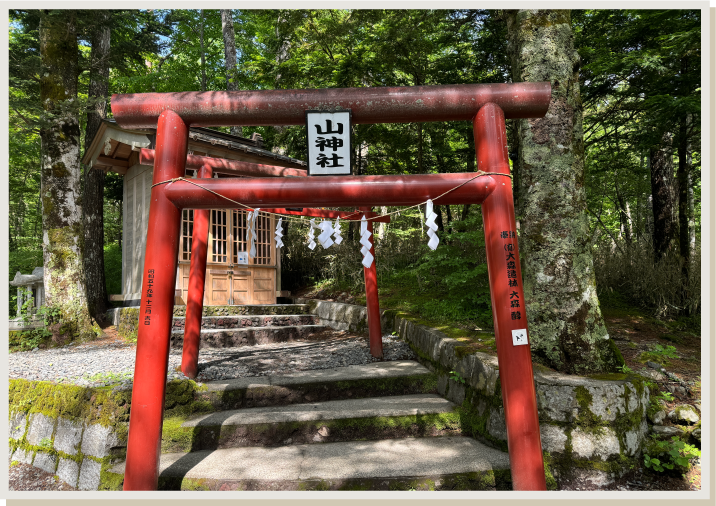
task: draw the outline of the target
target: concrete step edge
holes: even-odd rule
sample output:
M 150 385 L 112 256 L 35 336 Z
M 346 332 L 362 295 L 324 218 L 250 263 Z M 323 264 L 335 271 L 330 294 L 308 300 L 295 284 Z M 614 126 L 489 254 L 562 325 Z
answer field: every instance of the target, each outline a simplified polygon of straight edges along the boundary
M 455 404 L 435 394 L 414 394 L 385 397 L 375 397 L 356 399 L 335 400 L 311 403 L 294 404 L 279 406 L 259 407 L 222 411 L 194 417 L 183 423 L 181 427 L 197 427 L 269 424 L 297 422 L 311 422 L 358 418 L 391 417 L 448 413 L 456 408 Z
M 426 368 L 414 360 L 399 360 L 341 367 L 329 369 L 322 369 L 302 371 L 287 375 L 273 375 L 214 381 L 205 383 L 208 393 L 252 388 L 256 387 L 261 388 L 271 386 L 283 387 L 307 384 L 345 381 L 381 379 L 388 379 L 413 376 L 428 376 L 432 373 Z
M 295 329 L 299 328 L 306 329 L 311 329 L 315 330 L 328 328 L 328 326 L 316 324 L 308 324 L 304 325 L 297 325 L 275 326 L 242 327 L 237 328 L 217 329 L 201 329 L 200 333 L 234 332 L 239 332 L 261 330 L 265 331 L 268 330 L 276 330 Z M 171 334 L 183 334 L 184 330 L 173 330 Z
M 486 472 L 509 469 L 509 458 L 507 453 L 487 446 L 471 438 L 462 436 L 447 436 L 432 438 L 410 438 L 295 445 L 272 448 L 245 447 L 182 453 L 162 454 L 160 460 L 160 478 L 178 477 L 191 480 L 287 480 L 291 481 L 387 478 L 398 478 Z M 125 463 L 121 462 L 110 469 L 112 473 L 125 474 Z

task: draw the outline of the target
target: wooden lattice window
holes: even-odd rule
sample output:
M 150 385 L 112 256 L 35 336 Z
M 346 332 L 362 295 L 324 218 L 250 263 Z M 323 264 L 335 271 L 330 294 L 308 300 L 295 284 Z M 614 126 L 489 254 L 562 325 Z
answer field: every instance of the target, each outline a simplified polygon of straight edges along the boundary
M 191 257 L 191 252 L 193 233 L 193 224 L 194 210 L 190 209 L 186 209 L 182 211 L 181 238 L 181 261 L 189 261 Z
M 228 225 L 227 221 L 228 213 L 223 210 L 211 210 L 211 234 L 213 239 L 212 242 L 212 252 L 211 261 L 218 263 L 226 263 L 227 259 Z
M 232 232 L 233 236 L 233 246 L 232 250 L 233 260 L 233 264 L 238 262 L 237 256 L 238 252 L 243 252 L 247 251 L 246 238 L 246 226 L 247 212 L 240 210 L 232 210 L 232 218 L 233 228 Z
M 208 261 L 214 263 L 238 263 L 238 252 L 247 252 L 249 248 L 246 240 L 247 212 L 243 210 L 210 210 L 210 252 Z M 249 260 L 249 265 L 272 265 L 272 243 L 273 233 L 270 216 L 260 214 L 256 222 L 256 231 L 257 239 L 256 244 L 257 252 L 256 257 Z M 190 261 L 192 245 L 194 210 L 186 209 L 182 211 L 180 261 Z
M 259 214 L 256 224 L 257 244 L 257 254 L 253 263 L 256 265 L 271 265 L 271 219 L 269 215 Z

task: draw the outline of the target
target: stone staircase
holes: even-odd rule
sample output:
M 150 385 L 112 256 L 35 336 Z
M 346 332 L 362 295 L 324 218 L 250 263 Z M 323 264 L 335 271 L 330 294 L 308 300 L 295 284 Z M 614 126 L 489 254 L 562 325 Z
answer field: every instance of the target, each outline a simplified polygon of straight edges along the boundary
M 415 361 L 403 360 L 276 375 L 208 382 L 197 400 L 208 402 L 214 411 L 196 416 L 164 419 L 159 490 L 511 490 L 508 454 L 464 435 L 461 428 L 471 426 L 457 406 L 437 394 L 437 376 Z M 318 339 L 325 328 L 316 315 L 309 314 L 308 305 L 290 305 L 222 307 L 223 314 L 212 314 L 217 308 L 205 308 L 201 334 L 201 347 L 229 347 L 305 339 Z M 184 325 L 182 308 L 175 308 L 172 346 L 181 347 Z M 124 462 L 111 468 L 110 472 L 124 475 Z
M 235 347 L 301 340 L 306 339 L 319 332 L 327 330 L 326 326 L 320 325 L 318 316 L 309 313 L 308 304 L 276 304 L 274 305 L 217 306 L 204 307 L 200 338 L 200 347 L 217 348 Z M 185 322 L 185 307 L 175 307 L 171 340 L 171 347 L 182 348 Z M 225 313 L 217 315 L 217 311 Z
M 160 464 L 159 489 L 164 490 L 496 490 L 511 488 L 508 454 L 462 435 L 460 416 L 454 404 L 435 394 L 435 376 L 415 361 L 396 361 L 318 371 L 306 371 L 290 375 L 249 378 L 208 383 L 205 397 L 216 406 L 229 408 L 185 419 L 179 428 L 168 432 L 166 421 Z M 122 463 L 110 470 L 114 473 L 124 474 Z

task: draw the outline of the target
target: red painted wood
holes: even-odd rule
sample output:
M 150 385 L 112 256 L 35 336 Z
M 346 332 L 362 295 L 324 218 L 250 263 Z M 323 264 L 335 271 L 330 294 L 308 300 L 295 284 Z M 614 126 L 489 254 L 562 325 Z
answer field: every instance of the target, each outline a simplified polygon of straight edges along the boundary
M 181 371 L 188 377 L 193 379 L 197 377 L 201 326 L 205 285 L 209 227 L 210 210 L 194 210 L 194 217 L 190 264 L 189 284 L 187 297 Z M 202 178 L 212 178 L 212 168 L 208 165 L 204 165 L 199 169 L 198 176 Z
M 506 176 L 493 176 L 497 181 L 497 189 L 483 202 L 482 209 L 484 223 L 487 258 L 501 385 L 507 430 L 511 472 L 514 490 L 546 490 L 546 486 L 531 355 L 529 345 L 513 345 L 512 330 L 523 329 L 527 335 L 527 322 L 518 247 L 511 180 Z M 480 109 L 473 122 L 478 169 L 483 171 L 509 173 L 509 167 L 504 114 L 496 104 L 487 104 Z M 508 262 L 514 262 L 514 268 L 508 268 Z M 519 301 L 519 307 L 513 307 L 513 301 Z M 517 286 L 510 286 L 510 280 L 514 280 Z
M 157 490 L 163 414 L 175 290 L 178 255 L 181 212 L 165 196 L 166 186 L 161 185 L 152 187 L 144 268 L 142 272 L 142 291 L 135 367 L 130 416 L 124 490 Z M 159 117 L 156 140 L 157 161 L 154 168 L 153 183 L 184 176 L 189 128 L 176 113 L 167 110 Z
M 369 342 L 370 352 L 373 357 L 379 358 L 383 358 L 382 337 L 378 292 L 377 281 L 376 257 L 375 253 L 373 231 L 373 225 L 371 221 L 367 221 L 367 230 L 372 234 L 369 240 L 371 245 L 369 250 L 374 259 L 370 267 L 364 269 L 364 276 L 366 296 L 367 317 L 369 333 Z M 371 207 L 361 207 L 360 210 L 367 214 L 371 212 Z

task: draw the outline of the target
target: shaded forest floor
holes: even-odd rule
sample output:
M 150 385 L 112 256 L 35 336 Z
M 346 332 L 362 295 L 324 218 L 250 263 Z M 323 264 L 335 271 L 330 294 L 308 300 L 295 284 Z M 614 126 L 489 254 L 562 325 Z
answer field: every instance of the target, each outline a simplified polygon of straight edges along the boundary
M 649 378 L 669 399 L 663 401 L 663 409 L 668 413 L 679 405 L 689 404 L 701 411 L 701 331 L 698 317 L 656 318 L 643 309 L 612 299 L 601 304 L 602 311 L 609 334 L 622 354 L 625 361 L 625 372 L 633 372 Z M 496 355 L 494 335 L 487 325 L 468 320 L 449 323 L 445 317 L 427 318 L 416 310 L 415 294 L 395 286 L 380 288 L 379 294 L 381 310 L 394 309 L 409 314 L 424 324 L 443 331 L 449 336 L 464 341 L 469 341 L 475 350 Z M 699 460 L 685 475 L 674 472 L 660 473 L 643 468 L 631 472 L 601 490 L 701 490 L 701 468 Z M 298 289 L 296 296 L 353 304 L 365 305 L 365 293 L 357 290 L 337 289 L 326 284 Z M 569 490 L 595 490 L 590 482 L 570 484 Z M 700 443 L 692 438 L 690 442 L 700 447 Z M 672 424 L 668 419 L 661 423 L 667 425 Z

